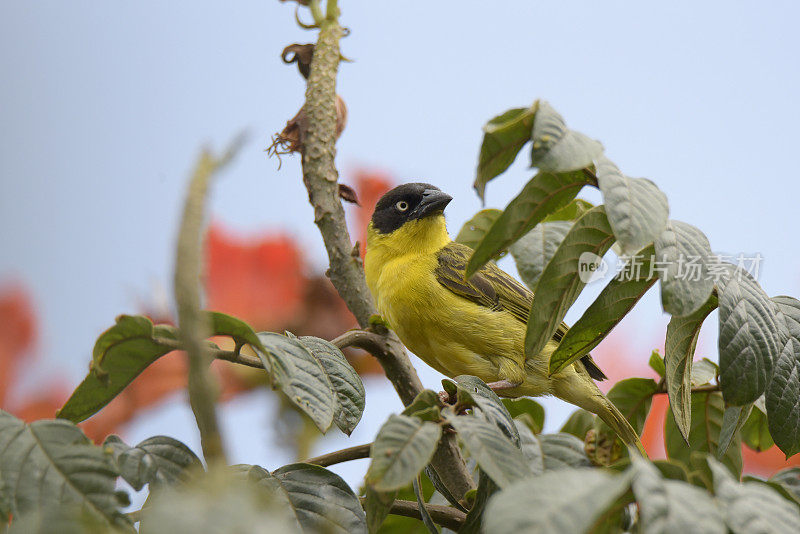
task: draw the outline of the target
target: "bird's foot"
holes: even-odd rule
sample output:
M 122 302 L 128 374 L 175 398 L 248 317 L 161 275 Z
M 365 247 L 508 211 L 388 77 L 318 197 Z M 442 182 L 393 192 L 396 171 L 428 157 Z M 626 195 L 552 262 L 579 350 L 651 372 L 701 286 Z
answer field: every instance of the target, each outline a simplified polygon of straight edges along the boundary
M 523 382 L 512 382 L 505 379 L 497 381 L 488 383 L 486 385 L 495 392 L 514 388 L 519 386 Z

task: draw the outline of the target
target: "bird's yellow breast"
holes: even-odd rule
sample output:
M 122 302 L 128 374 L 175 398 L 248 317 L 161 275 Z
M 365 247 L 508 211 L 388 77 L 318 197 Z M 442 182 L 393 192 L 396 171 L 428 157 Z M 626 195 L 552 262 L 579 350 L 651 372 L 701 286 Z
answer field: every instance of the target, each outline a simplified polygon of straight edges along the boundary
M 425 362 L 444 374 L 452 377 L 462 374 L 476 375 L 487 383 L 501 379 L 526 382 L 537 390 L 535 394 L 546 392 L 545 380 L 540 386 L 525 376 L 524 338 L 526 326 L 507 312 L 492 310 L 456 295 L 439 283 L 435 273 L 438 263 L 437 252 L 450 242 L 442 217 L 431 217 L 406 224 L 391 234 L 382 235 L 372 230 L 369 233 L 365 263 L 366 278 L 379 312 L 408 348 Z

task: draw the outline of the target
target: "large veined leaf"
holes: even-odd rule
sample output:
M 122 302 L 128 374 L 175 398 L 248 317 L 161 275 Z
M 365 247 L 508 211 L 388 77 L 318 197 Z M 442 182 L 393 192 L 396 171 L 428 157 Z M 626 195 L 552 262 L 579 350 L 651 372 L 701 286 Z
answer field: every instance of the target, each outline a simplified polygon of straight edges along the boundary
M 267 491 L 275 501 L 278 509 L 286 514 L 307 532 L 367 533 L 365 516 L 358 499 L 349 486 L 336 474 L 319 466 L 301 463 L 295 463 L 282 467 L 271 473 L 258 466 L 239 465 L 234 467 L 250 481 Z
M 765 411 L 764 403 L 753 403 L 753 408 L 749 416 L 741 430 L 742 440 L 748 447 L 758 452 L 766 450 L 773 446 L 774 442 L 769 430 L 767 413 L 766 415 Z
M 674 416 L 677 427 L 683 437 L 688 442 L 692 416 L 691 405 L 692 371 L 692 362 L 700 330 L 704 320 L 717 306 L 717 297 L 712 295 L 701 308 L 688 316 L 680 317 L 672 317 L 667 327 L 665 346 L 665 362 L 666 372 L 665 377 L 671 411 Z
M 557 433 L 555 434 L 544 434 L 539 436 L 539 441 L 544 458 L 543 460 L 545 470 L 558 470 L 567 468 L 586 467 L 592 465 L 585 453 L 583 441 L 570 434 L 564 433 Z
M 476 178 L 473 186 L 481 200 L 484 200 L 485 187 L 489 181 L 503 172 L 512 164 L 521 148 L 530 140 L 534 116 L 536 112 L 537 103 L 529 108 L 517 108 L 511 109 L 491 119 L 483 128 L 484 135 L 480 151 Z
M 631 264 L 615 277 L 608 284 L 575 324 L 569 329 L 550 359 L 550 374 L 557 373 L 585 355 L 598 345 L 635 305 L 656 281 L 655 277 L 649 277 L 650 259 L 653 253 L 653 247 L 648 247 L 636 255 L 644 258 L 636 265 Z
M 794 495 L 797 501 L 800 502 L 800 467 L 791 467 L 782 470 L 774 474 L 769 480 L 770 481 L 781 485 L 789 492 Z
M 469 261 L 466 270 L 466 275 L 470 276 L 487 262 L 495 258 L 512 244 L 532 229 L 546 217 L 568 205 L 585 185 L 592 183 L 592 178 L 582 171 L 557 174 L 541 172 L 532 178 L 509 204 L 489 229 L 482 241 L 475 247 L 475 251 Z
M 714 480 L 715 496 L 725 510 L 724 516 L 728 526 L 733 534 L 770 533 L 800 532 L 800 510 L 791 502 L 781 496 L 778 492 L 766 485 L 750 482 L 740 483 L 731 476 L 728 470 L 711 457 L 708 461 Z
M 596 173 L 599 187 L 602 192 L 609 221 L 617 241 L 621 247 L 623 254 L 633 254 L 656 240 L 665 228 L 668 219 L 669 209 L 666 195 L 651 181 L 643 178 L 635 179 L 624 176 L 613 162 L 601 155 L 597 160 Z
M 559 532 L 580 534 L 589 531 L 594 524 L 630 487 L 630 478 L 628 474 L 615 475 L 596 469 L 571 469 L 544 473 L 540 476 L 516 483 L 495 494 L 491 499 L 486 509 L 483 526 L 485 532 Z
M 726 408 L 723 414 L 723 418 L 717 452 L 717 457 L 722 457 L 728 449 L 734 437 L 738 436 L 741 437 L 741 430 L 745 424 L 752 410 L 752 404 L 741 406 L 730 406 Z
M 664 310 L 674 316 L 682 316 L 691 314 L 701 307 L 708 299 L 714 287 L 714 281 L 709 272 L 709 259 L 712 253 L 707 237 L 695 227 L 684 222 L 671 220 L 655 241 L 656 265 L 658 274 L 661 280 L 661 297 Z
M 199 477 L 190 484 L 181 484 L 159 488 L 142 511 L 139 530 L 140 534 L 207 532 L 238 532 L 251 534 L 294 533 L 300 534 L 306 525 L 297 520 L 297 511 L 282 490 L 281 484 L 270 477 L 269 473 L 256 466 L 235 466 L 231 469 L 214 469 L 208 475 Z M 324 490 L 320 487 L 312 489 L 304 498 L 317 499 L 321 508 L 328 504 L 328 499 L 320 497 Z M 330 532 L 344 532 L 332 521 L 326 521 L 324 516 L 317 518 Z M 310 522 L 309 532 L 315 527 L 319 524 Z M 265 474 L 267 480 L 259 476 Z
M 485 236 L 489 229 L 499 217 L 503 211 L 496 209 L 484 209 L 475 214 L 471 219 L 465 222 L 455 239 L 456 242 L 463 244 L 473 249 L 475 249 Z
M 780 354 L 775 362 L 772 378 L 767 387 L 765 398 L 770 434 L 780 449 L 788 456 L 800 452 L 800 300 L 785 296 L 779 296 L 772 299 L 782 314 L 786 329 L 787 338 Z
M 477 405 L 480 413 L 486 420 L 496 425 L 515 445 L 519 445 L 519 436 L 512 417 L 499 397 L 483 381 L 476 377 L 468 375 L 460 375 L 455 378 L 460 403 Z
M 250 325 L 240 319 L 220 312 L 212 311 L 203 311 L 211 330 L 210 334 L 214 336 L 227 336 L 231 337 L 239 344 L 247 343 L 257 350 L 264 350 L 257 335 Z
M 653 395 L 658 391 L 658 386 L 654 380 L 647 378 L 634 377 L 621 380 L 615 384 L 607 394 L 607 396 L 631 424 L 637 433 L 641 433 L 650 410 Z
M 110 456 L 90 441 L 79 428 L 69 422 L 61 420 L 40 420 L 29 424 L 0 409 L 0 489 L 12 514 L 21 516 L 39 509 L 75 505 L 92 516 L 123 527 L 129 523 L 119 511 L 119 507 L 125 504 L 121 495 L 115 493 L 115 482 L 118 474 Z
M 101 334 L 94 347 L 92 366 L 89 373 L 58 412 L 57 417 L 76 422 L 83 421 L 98 411 L 112 400 L 145 369 L 160 357 L 174 350 L 174 346 L 160 342 L 161 339 L 174 342 L 177 340 L 177 329 L 168 325 L 153 325 L 149 319 L 143 316 L 132 316 L 122 315 L 117 318 L 116 324 Z
M 541 432 L 544 426 L 545 414 L 544 408 L 538 403 L 532 399 L 524 397 L 518 398 L 503 398 L 502 402 L 511 417 L 525 424 L 533 433 L 538 434 Z
M 399 489 L 410 484 L 431 460 L 441 435 L 441 429 L 438 424 L 413 417 L 392 414 L 380 430 L 370 451 L 371 462 L 365 480 L 375 491 L 386 492 Z
M 478 469 L 478 485 L 473 505 L 468 512 L 464 523 L 459 530 L 459 534 L 477 534 L 485 531 L 481 529 L 485 510 L 491 496 L 497 492 L 498 487 L 484 471 Z
M 691 394 L 691 424 L 688 437 L 688 446 L 679 430 L 671 413 L 665 418 L 665 446 L 668 457 L 682 462 L 686 465 L 691 465 L 691 458 L 692 452 L 703 452 L 713 456 L 717 453 L 720 441 L 720 435 L 725 408 L 722 396 L 719 392 L 700 392 Z M 732 438 L 731 443 L 721 461 L 738 477 L 742 469 L 741 442 L 739 434 Z
M 589 211 L 574 224 L 543 272 L 535 293 L 527 327 L 525 342 L 525 352 L 528 357 L 534 357 L 541 352 L 563 320 L 566 313 L 586 284 L 582 279 L 587 273 L 581 271 L 590 263 L 602 257 L 615 241 L 603 206 L 599 206 Z M 592 258 L 587 264 L 586 258 Z
M 734 405 L 743 405 L 754 401 L 763 394 L 772 375 L 774 361 L 778 361 L 782 348 L 778 322 L 773 304 L 758 283 L 745 270 L 731 266 L 719 284 L 719 346 L 720 384 L 726 403 Z
M 194 469 L 202 470 L 202 465 L 198 457 L 182 442 L 166 436 L 155 436 L 142 441 L 134 447 L 129 447 L 117 435 L 109 435 L 102 446 L 111 451 L 121 476 L 138 492 L 146 484 L 157 485 L 172 484 L 186 479 L 187 470 Z
M 562 117 L 545 101 L 539 101 L 538 108 L 533 122 L 532 137 L 531 166 L 546 172 L 566 172 L 585 168 L 590 166 L 594 160 L 602 154 L 603 148 L 599 142 L 577 132 L 568 129 Z
M 299 340 L 271 332 L 259 332 L 258 336 L 266 352 L 257 350 L 265 368 L 272 370 L 278 385 L 288 399 L 306 413 L 323 433 L 332 425 L 335 410 L 338 404 L 335 390 L 323 366 Z
M 303 336 L 298 339 L 322 365 L 335 391 L 338 404 L 334 414 L 334 422 L 345 434 L 350 435 L 361 419 L 365 406 L 365 390 L 361 378 L 338 347 L 323 339 L 311 336 Z
M 652 464 L 632 454 L 634 474 L 632 489 L 638 503 L 642 531 L 651 534 L 669 534 L 677 532 L 690 532 L 700 534 L 723 534 L 727 532 L 721 513 L 708 493 L 690 484 L 673 480 L 663 479 L 658 469 Z
M 565 206 L 549 215 L 542 222 L 565 221 L 573 222 L 577 220 L 590 210 L 595 207 L 595 205 L 583 199 L 575 198 Z
M 578 438 L 583 443 L 586 435 L 589 430 L 593 428 L 595 419 L 595 415 L 583 409 L 578 409 L 573 412 L 566 421 L 559 431 L 560 433 L 564 433 L 572 435 Z
M 532 476 L 533 472 L 519 449 L 493 424 L 473 416 L 461 416 L 447 415 L 446 419 L 453 427 L 461 438 L 470 454 L 485 473 L 500 487 L 505 487 L 518 480 L 527 476 Z
M 551 259 L 571 227 L 573 222 L 565 221 L 556 221 L 552 222 L 541 222 L 516 242 L 510 246 L 509 251 L 513 258 L 520 276 L 528 287 L 534 291 L 544 269 Z
M 539 475 L 544 472 L 544 454 L 539 440 L 527 425 L 518 420 L 514 420 L 520 436 L 520 448 L 524 457 L 531 469 L 534 475 Z

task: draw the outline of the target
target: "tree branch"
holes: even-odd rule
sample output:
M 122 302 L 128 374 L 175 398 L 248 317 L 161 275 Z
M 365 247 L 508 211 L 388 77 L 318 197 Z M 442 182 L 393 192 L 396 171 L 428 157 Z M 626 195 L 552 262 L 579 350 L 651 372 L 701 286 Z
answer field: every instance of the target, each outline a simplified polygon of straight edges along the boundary
M 174 292 L 177 309 L 180 340 L 188 355 L 188 389 L 190 404 L 200 432 L 203 454 L 207 463 L 220 462 L 227 463 L 218 424 L 215 403 L 218 391 L 208 368 L 212 358 L 205 340 L 210 331 L 200 310 L 200 281 L 202 261 L 202 240 L 207 192 L 211 180 L 215 173 L 231 159 L 242 141 L 240 136 L 220 159 L 214 158 L 208 150 L 203 150 L 190 180 L 181 223 L 176 250 Z
M 449 529 L 456 531 L 462 526 L 466 518 L 466 514 L 452 507 L 441 505 L 426 504 L 425 507 L 434 522 Z M 418 503 L 413 501 L 399 500 L 395 500 L 390 509 L 389 513 L 396 515 L 413 518 L 421 520 L 421 515 Z
M 336 451 L 304 460 L 303 463 L 313 464 L 318 466 L 325 467 L 348 461 L 368 458 L 370 454 L 372 443 L 360 445 Z
M 377 312 L 365 282 L 363 268 L 358 255 L 353 254 L 353 247 L 346 224 L 344 211 L 338 195 L 338 173 L 334 163 L 337 118 L 336 113 L 336 78 L 340 57 L 339 41 L 342 35 L 342 29 L 338 21 L 338 6 L 334 0 L 329 0 L 325 19 L 320 25 L 319 35 L 310 67 L 304 109 L 307 119 L 306 129 L 301 137 L 303 141 L 302 158 L 303 180 L 309 195 L 309 201 L 314 208 L 315 220 L 324 241 L 330 264 L 327 275 L 363 329 L 369 328 L 369 318 Z M 404 404 L 408 405 L 422 389 L 422 385 L 401 344 L 393 333 L 387 331 L 380 343 L 370 341 L 374 353 Z M 438 454 L 432 463 L 440 478 L 453 494 L 460 497 L 475 486 L 467 470 L 453 435 L 446 435 L 441 442 Z

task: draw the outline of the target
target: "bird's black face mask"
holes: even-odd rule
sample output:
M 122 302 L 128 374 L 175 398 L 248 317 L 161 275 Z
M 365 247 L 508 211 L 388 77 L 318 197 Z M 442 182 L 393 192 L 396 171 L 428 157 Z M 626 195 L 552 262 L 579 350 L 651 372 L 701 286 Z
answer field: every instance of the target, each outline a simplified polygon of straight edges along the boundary
M 378 232 L 384 234 L 393 232 L 409 221 L 435 215 L 441 214 L 447 205 L 453 198 L 431 184 L 421 183 L 407 183 L 399 186 L 389 191 L 377 202 L 372 218 L 373 228 Z

